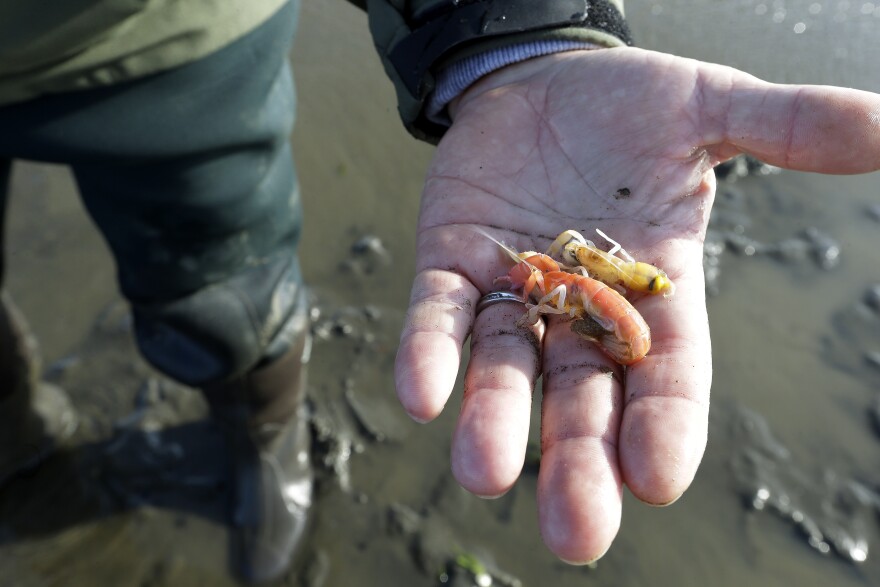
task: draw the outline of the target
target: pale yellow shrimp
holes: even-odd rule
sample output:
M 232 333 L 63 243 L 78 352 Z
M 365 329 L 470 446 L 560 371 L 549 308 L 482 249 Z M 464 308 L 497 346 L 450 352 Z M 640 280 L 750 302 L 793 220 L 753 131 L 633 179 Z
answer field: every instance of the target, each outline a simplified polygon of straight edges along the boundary
M 581 234 L 573 230 L 567 230 L 561 233 L 551 245 L 547 252 L 550 256 L 558 259 L 569 265 L 583 267 L 591 277 L 613 287 L 622 286 L 630 290 L 654 295 L 663 294 L 668 298 L 674 294 L 675 286 L 663 270 L 647 263 L 637 261 L 631 256 L 617 243 L 611 239 L 600 230 L 596 229 L 597 233 L 614 245 L 608 253 L 596 247 L 594 243 L 585 239 Z M 615 255 L 619 252 L 621 257 Z

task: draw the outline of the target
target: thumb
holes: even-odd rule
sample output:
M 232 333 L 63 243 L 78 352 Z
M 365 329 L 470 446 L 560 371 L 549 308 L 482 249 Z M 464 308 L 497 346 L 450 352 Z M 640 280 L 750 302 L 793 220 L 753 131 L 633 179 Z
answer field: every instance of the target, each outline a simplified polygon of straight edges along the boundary
M 745 152 L 773 165 L 796 170 L 838 174 L 864 173 L 880 169 L 880 95 L 852 89 L 824 86 L 770 84 L 734 69 L 732 75 L 718 75 L 717 67 L 708 66 L 701 74 L 704 97 L 700 114 L 701 127 L 709 130 L 703 137 L 705 147 L 715 146 L 724 159 L 738 152 Z

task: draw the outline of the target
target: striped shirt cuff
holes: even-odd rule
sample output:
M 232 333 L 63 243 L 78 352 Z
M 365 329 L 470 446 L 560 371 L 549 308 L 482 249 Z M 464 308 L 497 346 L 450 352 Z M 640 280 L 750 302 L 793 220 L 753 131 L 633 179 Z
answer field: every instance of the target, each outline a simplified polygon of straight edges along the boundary
M 535 57 L 572 50 L 601 48 L 599 45 L 577 41 L 550 40 L 529 42 L 488 51 L 459 60 L 441 70 L 436 77 L 435 89 L 429 97 L 426 107 L 426 115 L 433 122 L 450 126 L 452 122 L 445 107 L 472 84 L 482 77 L 505 66 Z

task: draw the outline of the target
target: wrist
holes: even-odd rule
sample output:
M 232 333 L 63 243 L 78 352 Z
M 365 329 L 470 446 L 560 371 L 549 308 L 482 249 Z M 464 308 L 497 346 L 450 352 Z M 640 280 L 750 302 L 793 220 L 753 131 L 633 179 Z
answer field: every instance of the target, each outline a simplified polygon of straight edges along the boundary
M 382 53 L 388 72 L 394 81 L 398 97 L 398 108 L 407 128 L 415 136 L 433 143 L 440 139 L 449 125 L 449 119 L 439 123 L 428 116 L 428 100 L 437 87 L 435 75 L 446 66 L 476 54 L 535 41 L 575 41 L 607 47 L 624 47 L 632 44 L 631 36 L 623 16 L 623 0 L 542 0 L 538 3 L 534 0 L 440 0 L 423 4 L 432 6 L 410 13 L 394 6 L 410 4 L 378 1 L 370 9 L 370 20 L 376 24 L 375 30 L 383 33 L 376 43 Z M 397 24 L 389 26 L 385 19 Z
M 482 78 L 505 67 L 541 56 L 562 52 L 601 48 L 593 43 L 574 40 L 547 40 L 527 42 L 500 48 L 463 58 L 445 67 L 437 73 L 436 87 L 430 96 L 426 108 L 426 115 L 435 122 L 449 124 L 451 120 L 447 107 L 467 89 Z
M 608 50 L 603 47 L 586 48 L 541 55 L 507 65 L 485 75 L 470 85 L 449 101 L 446 108 L 450 122 L 455 120 L 456 116 L 465 103 L 491 90 L 504 86 L 517 84 L 526 82 L 553 65 L 576 54 L 594 53 L 598 50 Z

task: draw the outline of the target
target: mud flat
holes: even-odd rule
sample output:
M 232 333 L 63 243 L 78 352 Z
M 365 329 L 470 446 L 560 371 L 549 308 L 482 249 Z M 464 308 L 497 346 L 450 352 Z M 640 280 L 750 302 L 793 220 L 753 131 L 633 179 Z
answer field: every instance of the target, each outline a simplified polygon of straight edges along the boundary
M 506 497 L 486 502 L 464 492 L 449 474 L 449 448 L 460 384 L 443 416 L 425 427 L 409 421 L 396 404 L 391 371 L 414 268 L 414 229 L 423 172 L 432 150 L 409 139 L 397 123 L 390 89 L 372 53 L 363 16 L 340 1 L 306 0 L 294 60 L 300 94 L 299 123 L 294 135 L 307 217 L 302 246 L 304 270 L 312 287 L 314 347 L 309 393 L 319 478 L 317 504 L 306 550 L 281 585 L 404 585 L 494 585 L 626 585 L 653 584 L 738 586 L 743 584 L 872 585 L 880 575 L 878 513 L 880 400 L 878 396 L 876 258 L 880 221 L 869 212 L 879 204 L 880 176 L 826 177 L 786 172 L 734 174 L 721 183 L 706 252 L 715 370 L 709 448 L 695 483 L 681 500 L 669 508 L 649 508 L 627 496 L 621 533 L 609 553 L 594 567 L 571 567 L 556 560 L 540 542 L 535 511 L 536 458 Z M 9 286 L 42 340 L 50 378 L 69 390 L 84 419 L 74 443 L 40 469 L 0 491 L 0 584 L 26 587 L 48 585 L 235 585 L 226 568 L 226 468 L 218 434 L 203 420 L 205 405 L 196 393 L 163 379 L 141 362 L 133 348 L 125 308 L 116 297 L 112 263 L 77 203 L 70 176 L 63 169 L 26 164 L 16 167 L 10 231 Z M 631 22 L 644 46 L 730 63 L 780 81 L 843 83 L 877 91 L 876 35 L 857 38 L 880 20 L 855 4 L 794 2 L 775 23 L 776 6 L 742 0 L 688 12 L 681 2 L 646 3 L 646 12 L 630 7 Z M 728 38 L 735 26 L 709 38 L 681 36 L 682 23 L 717 22 L 718 15 L 746 20 L 748 40 Z M 812 61 L 789 62 L 759 48 L 773 42 L 814 47 Z M 830 59 L 817 54 L 826 38 L 834 39 Z M 533 428 L 537 435 L 540 393 L 536 393 Z

